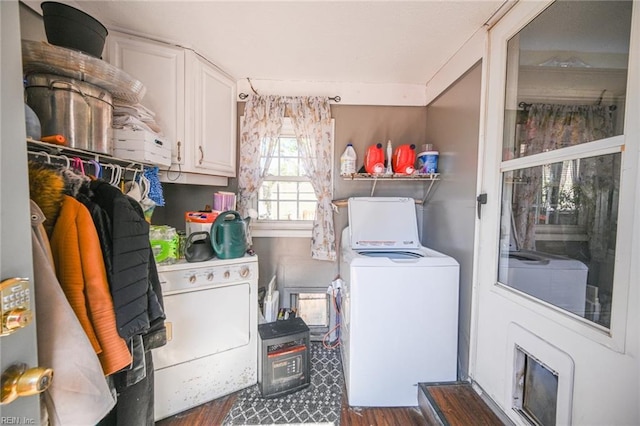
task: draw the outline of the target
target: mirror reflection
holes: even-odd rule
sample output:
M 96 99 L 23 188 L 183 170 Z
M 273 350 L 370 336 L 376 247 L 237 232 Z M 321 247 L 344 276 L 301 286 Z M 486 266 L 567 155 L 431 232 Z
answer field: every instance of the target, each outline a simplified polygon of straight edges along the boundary
M 611 302 L 614 296 L 614 271 L 618 205 L 622 152 L 589 153 L 589 143 L 608 139 L 623 134 L 632 1 L 556 1 L 509 41 L 507 53 L 507 73 L 503 151 L 503 161 L 521 159 L 517 167 L 503 173 L 503 199 L 499 272 L 499 282 L 608 328 L 611 320 Z M 584 152 L 572 148 L 567 155 L 566 148 L 585 146 Z M 544 164 L 537 158 L 545 154 Z
M 610 308 L 613 285 L 613 266 L 615 251 L 621 154 L 617 153 L 526 168 L 503 174 L 503 202 L 501 251 L 498 281 L 608 328 L 610 324 Z

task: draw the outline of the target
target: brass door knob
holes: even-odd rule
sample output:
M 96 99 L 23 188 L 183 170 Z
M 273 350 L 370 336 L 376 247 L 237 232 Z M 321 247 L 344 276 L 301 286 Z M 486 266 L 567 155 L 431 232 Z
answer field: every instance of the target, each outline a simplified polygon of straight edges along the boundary
M 9 367 L 2 373 L 1 380 L 1 386 L 0 405 L 9 404 L 19 397 L 30 396 L 43 392 L 50 386 L 53 376 L 53 370 L 49 368 L 36 367 L 28 369 L 26 364 L 22 363 L 18 363 Z

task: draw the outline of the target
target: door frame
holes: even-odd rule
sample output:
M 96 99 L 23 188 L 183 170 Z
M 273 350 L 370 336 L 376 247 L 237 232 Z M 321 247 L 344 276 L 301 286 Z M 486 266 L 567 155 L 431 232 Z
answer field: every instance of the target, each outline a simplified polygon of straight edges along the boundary
M 2 0 L 0 4 L 0 57 L 0 86 L 2 90 L 0 102 L 0 279 L 4 280 L 13 277 L 22 277 L 29 278 L 31 295 L 34 293 L 29 194 L 25 119 L 22 77 L 21 45 L 19 10 L 19 2 L 15 0 Z M 15 363 L 26 363 L 29 369 L 38 365 L 37 354 L 35 313 L 34 318 L 29 325 L 7 336 L 0 337 L 0 368 L 2 372 L 9 366 Z M 0 406 L 0 418 L 4 421 L 20 424 L 40 424 L 40 412 L 39 395 L 25 397 L 21 397 L 6 405 Z M 36 301 L 32 298 L 32 309 Z

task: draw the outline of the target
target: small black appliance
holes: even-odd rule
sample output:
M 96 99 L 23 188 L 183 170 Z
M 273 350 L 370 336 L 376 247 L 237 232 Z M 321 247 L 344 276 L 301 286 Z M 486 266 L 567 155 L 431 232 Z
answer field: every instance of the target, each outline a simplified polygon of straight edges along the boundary
M 258 383 L 262 396 L 266 398 L 276 397 L 297 391 L 306 387 L 310 384 L 310 373 L 309 328 L 301 318 L 295 318 L 262 324 L 258 325 L 259 340 Z

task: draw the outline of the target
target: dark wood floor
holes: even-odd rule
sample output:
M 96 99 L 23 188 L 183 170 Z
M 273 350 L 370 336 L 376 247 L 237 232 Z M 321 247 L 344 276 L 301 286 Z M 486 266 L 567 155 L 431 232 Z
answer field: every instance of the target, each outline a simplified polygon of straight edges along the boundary
M 429 384 L 421 383 L 418 396 L 419 403 L 427 423 L 438 424 L 445 424 L 449 426 L 466 426 L 470 425 L 495 426 L 504 426 L 503 422 L 480 397 L 473 389 L 471 384 L 467 382 L 450 382 L 448 383 L 433 383 Z
M 422 415 L 418 407 L 394 408 L 355 408 L 349 407 L 346 398 L 346 393 L 343 389 L 341 416 L 340 426 L 425 426 L 429 425 Z M 221 425 L 226 415 L 233 405 L 238 393 L 234 393 L 225 397 L 215 400 L 168 418 L 156 422 L 156 426 L 204 426 Z

